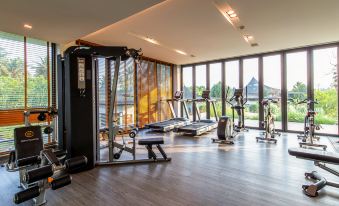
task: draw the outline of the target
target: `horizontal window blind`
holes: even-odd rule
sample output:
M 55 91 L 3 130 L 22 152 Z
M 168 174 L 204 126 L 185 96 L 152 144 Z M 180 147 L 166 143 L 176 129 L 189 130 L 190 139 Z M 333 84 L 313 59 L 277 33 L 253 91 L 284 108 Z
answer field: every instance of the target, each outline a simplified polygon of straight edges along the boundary
M 50 64 L 52 60 L 52 50 L 48 42 L 40 40 L 25 37 L 0 31 L 0 154 L 13 149 L 14 128 L 24 126 L 24 120 L 23 111 L 38 108 L 47 108 L 50 104 L 50 99 L 52 96 L 50 89 L 52 84 L 50 80 L 51 70 Z M 30 121 L 34 124 L 39 124 L 43 125 L 43 129 L 50 122 L 40 122 L 38 123 L 36 115 L 31 115 Z M 46 144 L 49 140 L 48 135 L 43 135 Z

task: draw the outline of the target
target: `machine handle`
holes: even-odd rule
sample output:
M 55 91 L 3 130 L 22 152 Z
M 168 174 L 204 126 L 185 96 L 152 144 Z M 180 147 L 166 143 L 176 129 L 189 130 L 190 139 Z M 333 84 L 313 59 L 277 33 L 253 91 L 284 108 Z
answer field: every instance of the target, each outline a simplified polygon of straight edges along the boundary
M 19 204 L 26 201 L 39 196 L 40 194 L 40 190 L 39 186 L 35 186 L 30 188 L 29 188 L 25 190 L 19 192 L 14 195 L 13 201 L 15 204 Z

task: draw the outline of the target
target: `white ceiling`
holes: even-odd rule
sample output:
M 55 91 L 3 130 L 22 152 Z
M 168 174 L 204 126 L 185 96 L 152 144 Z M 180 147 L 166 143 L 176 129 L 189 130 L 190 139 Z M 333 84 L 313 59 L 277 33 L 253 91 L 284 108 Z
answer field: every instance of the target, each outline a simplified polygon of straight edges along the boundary
M 308 45 L 325 43 L 339 40 L 339 0 L 333 0 L 240 0 L 230 0 L 226 1 L 237 13 L 241 21 L 245 26 L 248 33 L 254 36 L 259 46 L 251 47 L 246 43 L 240 33 L 231 26 L 213 4 L 213 0 L 168 0 L 163 3 L 155 6 L 150 9 L 111 25 L 84 38 L 86 40 L 106 45 L 126 45 L 130 47 L 142 48 L 145 56 L 151 57 L 178 64 L 183 64 L 236 56 L 298 47 Z M 183 56 L 167 48 L 157 46 L 128 34 L 129 32 L 150 37 L 170 48 L 182 50 L 197 57 Z
M 4 31 L 28 36 L 63 44 L 68 43 L 95 31 L 134 14 L 163 1 L 164 0 L 1 0 L 0 7 L 0 31 Z M 34 28 L 29 31 L 23 28 L 23 24 L 31 24 Z
M 237 13 L 242 24 L 246 26 L 247 33 L 254 36 L 259 46 L 251 47 L 244 40 L 240 33 L 232 27 L 214 5 L 212 0 L 86 0 L 2 0 L 0 10 L 0 30 L 29 36 L 64 44 L 80 38 L 89 41 L 105 45 L 125 46 L 143 49 L 144 55 L 150 57 L 178 64 L 183 64 L 236 56 L 298 47 L 308 45 L 339 41 L 339 0 L 225 0 Z M 162 46 L 151 44 L 129 33 L 150 37 L 160 42 Z M 24 23 L 33 24 L 33 28 L 30 32 L 22 28 Z M 185 56 L 177 53 L 173 49 L 183 50 L 190 55 Z M 190 57 L 191 53 L 197 57 Z

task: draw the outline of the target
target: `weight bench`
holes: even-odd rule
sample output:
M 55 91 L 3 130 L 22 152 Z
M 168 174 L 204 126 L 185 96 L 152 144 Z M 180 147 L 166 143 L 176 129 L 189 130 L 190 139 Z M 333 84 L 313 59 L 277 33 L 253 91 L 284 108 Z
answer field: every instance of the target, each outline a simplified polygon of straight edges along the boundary
M 167 155 L 163 149 L 162 150 L 161 144 L 164 144 L 164 139 L 162 138 L 148 138 L 144 139 L 140 139 L 138 142 L 139 145 L 144 145 L 146 148 L 148 152 L 148 157 L 149 159 L 153 159 L 153 161 L 169 161 L 172 159 L 168 157 L 167 156 Z M 153 150 L 153 145 L 157 145 L 156 146 L 161 154 L 162 156 L 162 158 L 158 158 L 154 151 Z
M 298 158 L 314 161 L 314 165 L 319 167 L 324 170 L 333 174 L 334 175 L 339 177 L 339 171 L 334 170 L 334 169 L 327 166 L 326 165 L 326 164 L 330 164 L 339 165 L 339 154 L 335 153 L 328 152 L 316 150 L 310 150 L 299 148 L 292 148 L 288 150 L 289 154 Z M 339 183 L 330 182 L 320 175 L 315 171 L 310 172 L 312 173 L 305 173 L 305 178 L 310 179 L 317 181 L 315 183 L 308 185 L 303 185 L 302 187 L 305 194 L 311 197 L 315 197 L 318 195 L 318 191 L 325 187 L 326 185 L 334 187 L 339 188 Z

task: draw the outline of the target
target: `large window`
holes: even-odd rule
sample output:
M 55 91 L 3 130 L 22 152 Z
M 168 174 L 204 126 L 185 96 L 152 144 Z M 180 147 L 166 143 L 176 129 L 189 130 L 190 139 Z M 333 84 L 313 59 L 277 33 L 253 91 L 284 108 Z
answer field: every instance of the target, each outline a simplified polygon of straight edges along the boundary
M 195 87 L 196 98 L 201 98 L 202 93 L 205 89 L 206 91 L 206 65 L 199 65 L 195 67 L 196 73 L 196 89 Z M 207 115 L 206 106 L 206 102 L 199 102 L 197 106 L 201 114 L 201 118 L 204 119 L 206 119 Z
M 51 85 L 50 78 L 51 72 L 49 71 L 52 57 L 50 44 L 48 42 L 3 32 L 0 32 L 0 153 L 10 150 L 13 146 L 13 128 L 23 125 L 23 111 L 32 109 L 33 108 L 46 108 L 52 105 L 51 98 L 52 96 L 50 90 Z M 47 134 L 44 137 L 45 142 L 50 141 Z M 43 125 L 49 124 L 49 121 L 40 123 Z M 33 119 L 32 123 L 35 123 Z
M 338 113 L 338 68 L 338 43 L 332 44 L 317 46 L 311 46 L 295 50 L 293 49 L 276 52 L 245 56 L 227 59 L 221 59 L 213 62 L 224 62 L 224 67 L 219 63 L 202 62 L 183 66 L 183 74 L 182 83 L 185 87 L 186 91 L 190 91 L 189 96 L 191 98 L 192 86 L 192 79 L 196 79 L 196 95 L 199 94 L 201 85 L 205 84 L 205 78 L 202 76 L 204 72 L 201 65 L 210 64 L 210 70 L 206 80 L 210 87 L 212 98 L 218 99 L 217 106 L 217 111 L 220 116 L 222 112 L 222 106 L 225 106 L 225 115 L 232 117 L 232 111 L 231 106 L 225 100 L 225 96 L 228 100 L 232 96 L 235 88 L 244 87 L 244 97 L 247 89 L 247 103 L 245 106 L 245 125 L 251 127 L 259 127 L 259 116 L 264 117 L 266 111 L 260 109 L 260 100 L 270 98 L 279 100 L 277 104 L 271 104 L 272 111 L 275 117 L 275 127 L 284 131 L 293 131 L 302 132 L 304 129 L 304 120 L 307 110 L 307 105 L 297 103 L 305 99 L 314 98 L 319 102 L 313 106 L 316 112 L 315 123 L 321 126 L 316 132 L 321 134 L 338 135 L 339 131 L 338 122 L 339 118 Z M 192 77 L 192 67 L 197 67 L 196 72 L 194 77 Z M 213 111 L 211 110 L 206 113 L 213 117 Z M 223 89 L 227 95 L 222 97 Z M 226 76 L 221 78 L 222 73 Z M 259 93 L 263 96 L 259 98 Z M 225 84 L 225 88 L 221 87 Z
M 227 100 L 229 100 L 232 96 L 235 89 L 239 88 L 239 60 L 235 60 L 233 61 L 229 61 L 225 62 L 225 70 L 226 68 L 225 76 L 226 74 L 225 81 L 226 88 L 225 92 L 227 92 L 226 95 Z M 231 105 L 230 106 L 227 102 L 226 107 L 226 115 L 230 117 L 232 116 L 232 112 Z
M 184 94 L 183 94 L 185 99 L 192 99 L 193 97 L 193 78 L 192 67 L 185 67 L 182 69 L 183 89 Z M 192 102 L 188 102 L 187 105 L 190 119 L 192 120 L 193 118 L 193 106 Z
M 252 58 L 248 59 L 244 59 L 243 62 L 243 71 L 244 95 L 245 99 L 246 97 L 246 89 L 247 91 L 247 100 L 248 100 L 245 107 L 245 124 L 248 126 L 254 127 L 258 127 L 259 125 L 259 88 L 258 67 L 258 58 Z
M 272 56 L 267 56 L 263 57 L 263 98 L 265 99 L 270 98 L 278 100 L 278 104 L 272 104 L 271 106 L 272 112 L 275 117 L 275 128 L 280 129 L 282 128 L 281 115 L 282 115 L 281 110 L 281 55 L 274 55 Z
M 303 127 L 304 117 L 306 113 L 306 105 L 302 104 L 298 104 L 296 103 L 306 98 L 307 98 L 307 54 L 305 50 L 300 52 L 289 53 L 286 55 L 287 91 L 288 104 L 287 109 L 288 125 L 288 130 L 299 131 L 303 131 Z
M 315 110 L 318 112 L 315 118 L 316 124 L 319 124 L 323 127 L 318 131 L 321 133 L 338 134 L 338 107 L 337 84 L 338 86 L 337 77 L 337 47 L 331 47 L 333 48 L 319 49 L 313 51 L 313 58 L 314 80 L 314 97 L 319 103 L 315 105 Z
M 213 63 L 215 64 L 210 64 L 210 81 L 211 99 L 212 99 L 216 100 L 215 104 L 217 115 L 220 116 L 222 115 L 222 78 L 221 63 Z M 215 117 L 215 115 L 211 104 L 210 109 L 210 115 L 211 117 Z
M 172 78 L 171 67 L 167 65 L 162 64 L 158 63 L 160 64 L 157 64 L 158 93 L 160 100 L 164 100 L 166 101 L 160 101 L 160 107 L 159 109 L 160 113 L 160 117 L 159 121 L 161 121 L 172 118 L 171 112 L 168 104 L 166 100 L 170 99 L 172 99 Z

